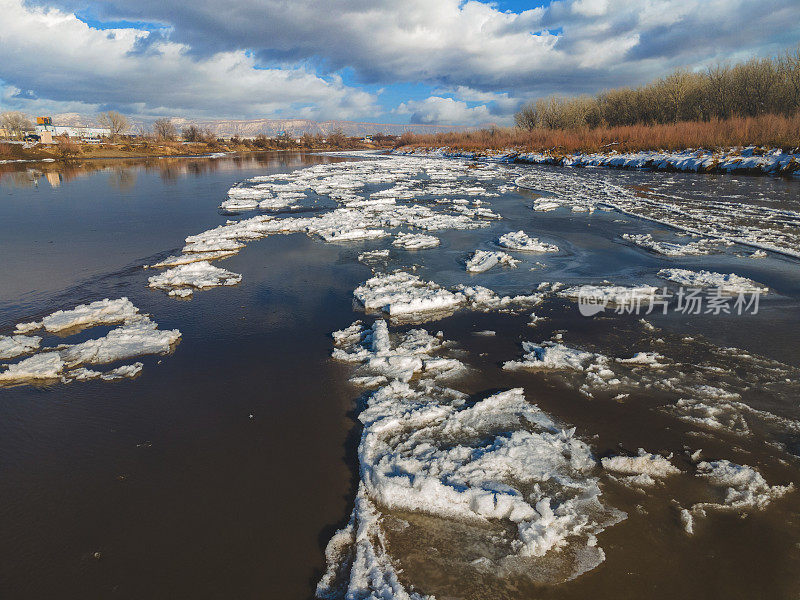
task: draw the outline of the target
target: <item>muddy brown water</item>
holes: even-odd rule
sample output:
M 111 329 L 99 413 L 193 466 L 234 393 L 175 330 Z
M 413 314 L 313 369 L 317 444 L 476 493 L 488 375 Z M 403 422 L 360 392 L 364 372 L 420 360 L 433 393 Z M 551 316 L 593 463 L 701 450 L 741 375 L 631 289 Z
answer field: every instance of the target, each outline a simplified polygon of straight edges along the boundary
M 225 221 L 215 208 L 232 185 L 247 178 L 342 159 L 298 154 L 265 154 L 244 158 L 129 161 L 68 166 L 3 165 L 0 182 L 0 333 L 7 334 L 15 323 L 98 298 L 127 296 L 163 328 L 179 328 L 184 336 L 172 356 L 145 358 L 141 377 L 117 383 L 91 382 L 0 390 L 0 597 L 10 598 L 309 598 L 324 567 L 324 544 L 350 513 L 356 478 L 357 399 L 361 391 L 348 384 L 349 367 L 330 361 L 330 333 L 364 316 L 353 310 L 351 291 L 371 274 L 354 259 L 360 251 L 387 246 L 388 240 L 334 246 L 299 235 L 266 237 L 219 265 L 243 275 L 242 285 L 198 293 L 189 303 L 146 288 L 144 264 L 179 250 L 185 237 Z M 797 489 L 760 512 L 710 514 L 689 538 L 680 526 L 675 500 L 684 506 L 700 493 L 691 478 L 677 479 L 643 493 L 604 480 L 603 500 L 629 517 L 598 536 L 607 559 L 600 566 L 565 584 L 541 585 L 524 578 L 466 577 L 447 569 L 447 548 L 459 527 L 421 540 L 412 528 L 389 530 L 390 551 L 400 562 L 404 582 L 439 598 L 797 598 L 800 568 L 800 503 Z M 462 313 L 422 326 L 457 342 L 472 372 L 453 386 L 476 396 L 516 386 L 558 421 L 573 427 L 599 456 L 640 448 L 674 454 L 675 465 L 688 466 L 687 449 L 756 466 L 771 484 L 800 482 L 797 457 L 776 451 L 758 436 L 703 435 L 658 409 L 665 399 L 644 388 L 622 400 L 578 394 L 569 376 L 504 372 L 501 363 L 521 356 L 521 340 L 542 341 L 556 333 L 614 356 L 629 356 L 649 338 L 631 315 L 586 319 L 566 300 L 542 309 L 548 320 L 531 329 L 527 316 Z M 528 292 L 540 281 L 635 281 L 675 262 L 620 243 L 619 232 L 661 231 L 665 228 L 610 213 L 588 215 L 532 214 L 528 191 L 490 201 L 505 218 L 482 231 L 440 232 L 441 248 L 403 256 L 404 264 L 422 263 L 421 274 L 447 286 L 469 281 L 502 291 Z M 681 259 L 680 265 L 744 274 L 781 292 L 753 318 L 654 318 L 672 355 L 700 353 L 681 336 L 699 334 L 719 346 L 735 346 L 799 367 L 800 279 L 796 261 L 779 257 L 743 263 L 732 251 L 722 255 Z M 799 183 L 769 179 L 607 172 L 615 183 L 652 189 L 687 187 L 693 194 L 743 197 L 797 209 Z M 472 278 L 463 272 L 463 257 L 500 233 L 523 228 L 565 249 L 543 269 L 497 270 Z M 798 404 L 756 383 L 748 401 L 789 418 L 800 418 Z M 496 330 L 495 337 L 477 337 L 473 331 Z

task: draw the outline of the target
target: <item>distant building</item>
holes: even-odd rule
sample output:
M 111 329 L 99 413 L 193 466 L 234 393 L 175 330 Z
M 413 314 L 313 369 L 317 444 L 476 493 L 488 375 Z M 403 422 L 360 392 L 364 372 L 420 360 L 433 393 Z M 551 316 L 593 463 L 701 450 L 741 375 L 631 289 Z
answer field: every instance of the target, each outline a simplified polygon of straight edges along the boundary
M 51 117 L 37 117 L 35 129 L 37 135 L 42 136 L 45 134 L 52 136 L 66 136 L 86 140 L 98 140 L 104 137 L 110 137 L 111 133 L 110 129 L 106 128 L 63 126 L 53 125 Z

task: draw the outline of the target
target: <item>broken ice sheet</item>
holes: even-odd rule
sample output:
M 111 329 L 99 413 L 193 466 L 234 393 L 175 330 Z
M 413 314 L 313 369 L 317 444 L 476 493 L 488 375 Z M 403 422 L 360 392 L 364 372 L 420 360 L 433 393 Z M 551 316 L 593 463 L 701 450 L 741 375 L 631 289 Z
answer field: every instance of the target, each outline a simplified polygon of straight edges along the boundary
M 41 347 L 41 337 L 16 336 L 9 338 L 19 345 L 19 339 L 38 340 L 35 344 L 22 340 L 27 351 L 16 355 L 31 354 L 16 362 L 0 366 L 0 385 L 7 386 L 58 381 L 65 382 L 98 379 L 106 381 L 136 377 L 142 370 L 141 362 L 120 366 L 105 372 L 86 369 L 84 365 L 102 365 L 145 355 L 161 355 L 170 353 L 181 337 L 179 330 L 160 330 L 148 315 L 143 315 L 126 297 L 114 300 L 106 299 L 78 306 L 68 310 L 60 310 L 46 316 L 40 321 L 17 324 L 17 330 L 31 331 L 41 329 L 64 335 L 100 326 L 118 325 L 104 335 L 78 343 Z

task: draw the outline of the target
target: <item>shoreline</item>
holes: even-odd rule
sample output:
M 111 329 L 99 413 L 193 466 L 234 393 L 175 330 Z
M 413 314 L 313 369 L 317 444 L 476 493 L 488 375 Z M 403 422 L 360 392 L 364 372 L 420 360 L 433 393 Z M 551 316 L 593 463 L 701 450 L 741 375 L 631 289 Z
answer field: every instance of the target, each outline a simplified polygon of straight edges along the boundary
M 552 154 L 545 152 L 523 152 L 509 149 L 499 150 L 468 151 L 443 147 L 403 147 L 392 150 L 393 154 L 412 156 L 419 155 L 521 164 L 532 164 L 568 167 L 604 167 L 621 169 L 703 173 L 708 174 L 721 173 L 725 174 L 766 175 L 800 178 L 800 154 L 785 153 L 778 149 L 769 150 L 752 147 L 734 148 L 718 151 L 691 149 L 677 152 L 647 151 L 623 153 L 584 153 Z
M 331 147 L 309 148 L 300 147 L 280 148 L 241 148 L 231 149 L 224 147 L 215 149 L 207 147 L 201 148 L 180 148 L 181 152 L 175 153 L 169 151 L 177 149 L 170 146 L 160 146 L 151 149 L 139 148 L 129 152 L 123 150 L 98 147 L 94 145 L 84 145 L 79 148 L 81 152 L 65 156 L 42 152 L 41 148 L 31 153 L 32 148 L 24 148 L 22 155 L 5 158 L 0 158 L 0 165 L 32 163 L 67 163 L 92 160 L 158 159 L 191 158 L 218 158 L 267 152 L 309 152 L 363 150 L 388 150 L 391 148 L 371 147 L 362 147 L 347 149 Z

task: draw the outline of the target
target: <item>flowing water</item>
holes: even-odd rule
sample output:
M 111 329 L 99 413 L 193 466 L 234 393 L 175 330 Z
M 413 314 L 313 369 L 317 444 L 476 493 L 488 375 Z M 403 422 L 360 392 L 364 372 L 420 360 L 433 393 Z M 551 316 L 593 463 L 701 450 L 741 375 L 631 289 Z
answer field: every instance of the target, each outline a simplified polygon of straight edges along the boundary
M 107 360 L 86 352 L 140 318 L 26 332 L 64 360 L 56 377 L 13 380 L 0 389 L 0 596 L 11 598 L 301 598 L 326 596 L 474 598 L 795 598 L 800 580 L 800 379 L 800 271 L 796 260 L 800 182 L 778 179 L 519 166 L 445 159 L 270 153 L 246 157 L 90 162 L 65 168 L 54 165 L 0 165 L 0 336 L 12 336 L 16 325 L 99 300 L 126 298 L 164 332 L 180 331 L 180 340 L 142 352 L 119 350 Z M 679 288 L 657 273 L 665 268 L 739 275 L 766 287 L 756 314 L 616 311 L 613 303 L 594 317 L 583 317 L 567 289 L 586 284 Z M 236 249 L 210 263 L 242 278 L 237 284 L 195 290 L 189 278 L 150 288 L 147 281 L 167 269 L 143 269 L 176 254 L 180 261 L 196 259 L 186 237 Z M 475 250 L 505 251 L 519 262 L 469 274 L 464 265 Z M 501 235 L 521 230 L 558 252 L 519 251 L 498 246 Z M 399 230 L 436 237 L 437 246 L 412 251 L 394 244 Z M 474 285 L 503 295 L 539 295 L 502 304 L 475 298 Z M 141 363 L 133 377 L 86 375 L 86 370 L 130 365 Z M 651 456 L 631 470 L 613 468 L 614 457 L 636 457 L 641 447 Z M 653 242 L 691 246 L 669 256 L 641 246 Z M 523 356 L 559 351 L 550 369 Z M 48 353 L 33 349 L 2 362 L 12 364 Z M 386 283 L 397 268 L 420 279 Z M 437 310 L 416 311 L 421 293 Z M 725 460 L 737 471 L 713 477 Z M 360 319 L 347 337 L 330 338 Z M 673 466 L 659 475 L 659 458 Z M 688 236 L 663 221 L 695 231 Z

